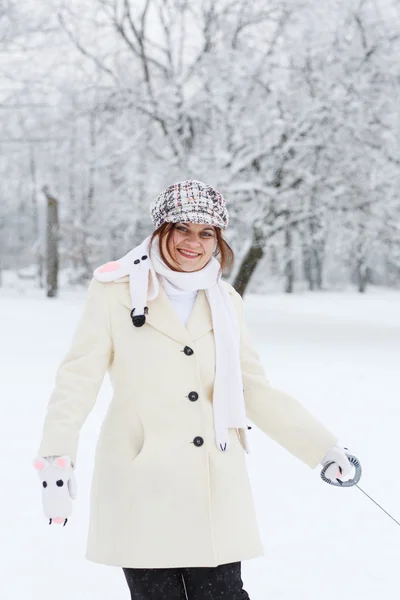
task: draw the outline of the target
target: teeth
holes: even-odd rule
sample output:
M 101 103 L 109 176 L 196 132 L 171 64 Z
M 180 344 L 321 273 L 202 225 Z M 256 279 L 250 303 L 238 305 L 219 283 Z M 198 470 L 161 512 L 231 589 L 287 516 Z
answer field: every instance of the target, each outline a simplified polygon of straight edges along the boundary
M 185 255 L 185 254 L 189 256 L 198 256 L 198 254 L 196 253 L 191 253 L 181 250 L 180 251 L 181 253 Z

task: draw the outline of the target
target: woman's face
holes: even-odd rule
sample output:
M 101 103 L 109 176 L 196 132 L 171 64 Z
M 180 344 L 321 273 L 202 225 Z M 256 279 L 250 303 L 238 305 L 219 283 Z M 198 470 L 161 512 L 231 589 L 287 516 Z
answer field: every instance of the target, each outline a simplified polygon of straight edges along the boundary
M 185 222 L 175 223 L 167 250 L 168 254 L 177 262 L 180 269 L 187 272 L 192 272 L 200 270 L 207 264 L 212 255 L 217 243 L 215 228 L 210 225 L 204 225 Z

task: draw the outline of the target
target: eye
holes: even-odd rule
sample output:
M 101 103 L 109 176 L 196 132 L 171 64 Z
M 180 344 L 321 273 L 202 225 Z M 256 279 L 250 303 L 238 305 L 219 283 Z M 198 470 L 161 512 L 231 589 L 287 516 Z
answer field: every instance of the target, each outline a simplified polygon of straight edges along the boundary
M 45 489 L 47 486 L 47 482 L 45 481 L 44 480 L 42 484 Z
M 63 480 L 57 480 L 57 482 L 56 483 L 58 487 L 62 487 L 64 484 Z
M 183 232 L 185 232 L 188 230 L 183 226 L 177 226 L 176 229 Z

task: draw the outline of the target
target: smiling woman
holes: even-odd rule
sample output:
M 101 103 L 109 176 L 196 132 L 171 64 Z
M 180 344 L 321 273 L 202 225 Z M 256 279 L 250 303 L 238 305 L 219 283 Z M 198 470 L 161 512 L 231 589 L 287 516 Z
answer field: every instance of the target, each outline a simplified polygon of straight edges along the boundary
M 221 270 L 233 260 L 233 252 L 222 236 L 229 222 L 225 199 L 218 190 L 198 180 L 188 180 L 171 185 L 151 202 L 150 213 L 155 231 L 122 257 L 95 268 L 85 307 L 70 349 L 60 365 L 46 415 L 41 443 L 36 457 L 64 457 L 76 466 L 79 432 L 95 402 L 105 374 L 108 370 L 114 393 L 98 439 L 91 489 L 91 508 L 86 557 L 94 562 L 123 568 L 133 600 L 184 599 L 206 600 L 213 591 L 213 598 L 248 599 L 241 577 L 241 561 L 264 554 L 245 459 L 250 447 L 248 437 L 249 419 L 272 439 L 313 469 L 334 449 L 333 462 L 338 460 L 337 438 L 292 396 L 271 387 L 258 355 L 249 338 L 244 316 L 243 299 L 230 284 L 222 280 Z M 51 514 L 57 524 L 65 512 L 58 493 Z M 344 454 L 342 465 L 350 465 Z M 48 485 L 43 493 L 51 493 Z
M 160 253 L 167 266 L 175 271 L 190 272 L 200 271 L 208 263 L 212 256 L 220 256 L 221 273 L 230 267 L 234 259 L 234 252 L 223 237 L 220 228 L 201 224 L 186 222 L 172 223 L 166 222 L 153 232 L 151 237 L 152 241 L 157 235 L 159 239 Z

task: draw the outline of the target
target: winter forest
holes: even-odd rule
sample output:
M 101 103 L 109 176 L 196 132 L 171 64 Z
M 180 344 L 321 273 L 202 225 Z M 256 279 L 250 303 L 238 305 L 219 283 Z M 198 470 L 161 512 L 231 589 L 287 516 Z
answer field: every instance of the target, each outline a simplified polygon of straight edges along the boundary
M 363 470 L 359 488 L 328 485 L 321 477 L 321 462 L 313 471 L 249 419 L 250 454 L 246 458 L 264 555 L 243 562 L 243 582 L 251 600 L 396 600 L 400 598 L 399 565 L 400 482 L 395 475 L 398 452 L 400 319 L 400 0 L 0 0 L 0 469 L 8 486 L 0 501 L 0 598 L 6 600 L 127 600 L 129 593 L 122 570 L 84 560 L 91 509 L 91 489 L 97 441 L 114 397 L 114 383 L 108 375 L 98 384 L 103 362 L 101 326 L 91 325 L 86 351 L 76 350 L 64 371 L 70 392 L 57 374 L 81 319 L 94 269 L 122 257 L 153 232 L 149 205 L 168 185 L 187 179 L 198 179 L 218 189 L 227 201 L 230 221 L 224 235 L 235 253 L 235 261 L 223 276 L 244 298 L 244 314 L 253 345 L 271 386 L 292 395 L 338 438 L 338 444 L 359 459 Z M 33 467 L 48 404 L 58 380 L 64 421 L 82 425 L 76 473 L 78 492 L 67 526 L 50 525 L 42 504 L 43 485 Z M 194 357 L 181 353 L 170 417 L 163 422 L 162 444 L 170 434 L 176 448 L 188 448 L 214 456 L 202 409 L 209 409 L 203 376 L 214 371 L 212 352 L 180 398 L 183 368 L 192 369 L 207 337 L 193 339 Z M 153 363 L 153 349 L 135 353 L 125 340 L 115 353 L 132 374 L 132 386 L 118 382 L 133 413 L 146 403 L 135 378 L 138 361 Z M 154 382 L 163 382 L 162 394 L 153 394 L 161 407 L 170 391 L 165 369 L 178 369 L 167 351 L 160 367 L 153 368 Z M 143 468 L 133 458 L 136 431 L 127 418 L 126 446 L 133 450 L 120 481 Z M 116 304 L 129 323 L 118 327 L 118 339 L 133 335 L 126 306 Z M 178 409 L 192 420 L 189 428 L 176 426 Z M 170 451 L 165 444 L 151 455 L 169 461 Z M 218 456 L 218 468 L 208 470 L 212 483 L 222 471 L 223 459 Z M 165 512 L 165 496 L 160 485 L 153 495 Z M 119 427 L 109 446 L 126 444 Z M 100 484 L 110 490 L 119 477 L 114 476 Z M 265 393 L 265 407 L 274 417 L 274 405 Z M 217 515 L 236 497 L 228 493 Z M 296 421 L 295 437 L 303 431 L 302 419 Z M 155 540 L 155 548 L 167 546 L 168 539 Z M 192 440 L 195 436 L 206 442 L 197 448 Z M 86 322 L 96 324 L 96 308 Z M 156 437 L 149 426 L 146 443 Z M 91 397 L 93 410 L 83 415 Z M 157 407 L 152 418 L 161 423 Z M 51 449 L 49 456 L 68 451 Z M 246 528 L 235 518 L 240 532 Z
M 400 280 L 400 135 L 400 87 L 398 58 L 400 50 L 400 4 L 394 0 L 325 0 L 253 0 L 45 0 L 41 2 L 1 0 L 1 138 L 0 267 L 34 279 L 38 286 L 46 288 L 46 271 L 63 270 L 69 283 L 86 283 L 97 265 L 129 250 L 151 231 L 148 207 L 153 197 L 177 179 L 196 178 L 218 187 L 227 199 L 231 220 L 226 237 L 237 255 L 233 269 L 227 276 L 238 291 L 275 289 L 286 291 L 348 288 L 368 292 L 368 285 L 398 287 Z M 56 206 L 57 220 L 51 224 L 59 244 L 49 243 L 49 217 Z

